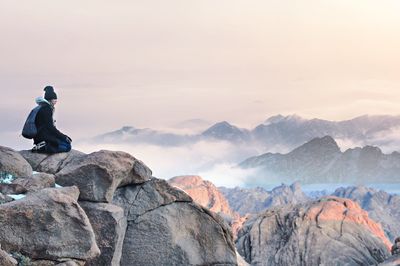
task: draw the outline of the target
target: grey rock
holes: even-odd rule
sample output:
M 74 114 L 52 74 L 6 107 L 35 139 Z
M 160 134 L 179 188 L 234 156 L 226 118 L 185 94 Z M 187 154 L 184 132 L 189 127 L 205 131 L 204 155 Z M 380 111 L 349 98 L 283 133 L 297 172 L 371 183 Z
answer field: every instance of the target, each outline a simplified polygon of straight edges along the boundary
M 124 152 L 116 152 L 103 150 L 101 151 L 92 153 L 87 155 L 76 157 L 64 167 L 56 175 L 56 183 L 62 186 L 67 186 L 74 185 L 78 186 L 81 193 L 79 199 L 83 201 L 106 202 L 111 202 L 114 192 L 118 187 L 130 184 L 142 183 L 151 178 L 151 170 L 145 164 Z
M 164 180 L 154 178 L 143 184 L 134 186 L 132 185 L 120 188 L 116 191 L 113 202 L 123 208 L 128 218 L 128 225 L 123 246 L 121 266 L 130 265 L 237 265 L 237 260 L 231 231 L 221 217 L 194 203 L 188 195 L 180 190 L 173 188 Z
M 23 194 L 27 192 L 27 190 L 22 186 L 18 184 L 0 184 L 0 193 L 8 195 L 13 194 Z
M 18 262 L 9 254 L 3 250 L 0 249 L 0 265 L 3 266 L 14 266 L 18 265 Z
M 6 195 L 3 195 L 1 192 L 0 195 L 0 204 L 1 204 L 13 201 L 13 198 L 10 197 Z
M 250 189 L 240 188 L 239 187 L 231 188 L 219 187 L 218 189 L 224 194 L 233 210 L 238 212 L 240 215 L 253 214 L 260 212 L 268 208 L 288 204 L 294 204 L 304 202 L 311 200 L 302 191 L 299 183 L 296 182 L 289 186 L 284 184 L 275 188 L 270 191 L 268 191 L 260 187 Z
M 22 150 L 18 152 L 20 153 L 19 154 L 31 165 L 32 169 L 36 171 L 37 168 L 42 161 L 46 159 L 46 158 L 50 155 L 41 153 L 33 152 L 30 150 Z
M 388 238 L 392 241 L 394 241 L 396 237 L 400 235 L 400 195 L 395 195 L 389 194 L 383 191 L 377 190 L 363 186 L 339 188 L 332 194 L 335 196 L 344 198 L 348 198 L 358 203 L 363 209 L 367 211 L 370 217 L 381 224 Z
M 239 234 L 237 242 L 238 252 L 252 265 L 284 266 L 289 265 L 293 266 L 302 265 L 323 265 L 327 266 L 334 265 L 375 265 L 384 261 L 389 255 L 388 249 L 390 244 L 379 224 L 369 219 L 367 213 L 351 200 L 338 198 L 326 198 L 320 200 L 294 205 L 288 205 L 271 208 L 263 213 L 248 220 Z
M 85 261 L 76 260 L 66 259 L 60 259 L 59 261 L 43 260 L 34 260 L 30 262 L 29 266 L 83 266 L 85 265 Z
M 113 199 L 113 203 L 123 208 L 128 221 L 135 221 L 140 216 L 163 205 L 167 205 L 176 202 L 193 202 L 192 198 L 187 194 L 181 190 L 171 187 L 165 180 L 153 178 L 151 180 L 140 185 L 134 186 L 127 186 L 119 188 L 116 192 Z
M 85 265 L 89 266 L 108 265 L 115 266 L 120 265 L 120 261 L 122 253 L 122 248 L 127 224 L 127 220 L 124 211 L 121 207 L 112 204 L 85 202 L 80 201 L 79 204 L 85 211 L 90 221 L 96 236 L 96 241 L 101 251 L 101 255 L 94 259 L 87 261 Z
M 55 187 L 55 179 L 54 175 L 50 174 L 42 173 L 38 173 L 26 178 L 18 178 L 13 181 L 12 184 L 16 184 L 21 186 L 22 187 L 28 192 L 35 192 L 45 188 L 48 188 Z
M 0 146 L 0 172 L 6 173 L 10 174 L 15 177 L 28 177 L 32 175 L 32 168 L 28 162 L 16 151 L 12 149 L 6 147 Z
M 387 259 L 383 262 L 377 265 L 382 266 L 400 266 L 400 255 L 394 255 L 396 256 L 391 256 L 391 257 Z
M 400 255 L 400 237 L 398 237 L 397 239 L 396 237 L 393 247 L 392 246 L 391 250 L 392 255 Z
M 51 174 L 55 174 L 58 172 L 70 162 L 75 158 L 85 155 L 85 154 L 81 152 L 76 150 L 72 150 L 66 153 L 46 154 L 41 153 L 33 152 L 29 150 L 24 150 L 19 152 L 30 164 L 35 171 L 48 173 Z
M 47 158 L 40 163 L 36 169 L 36 171 L 41 172 L 49 173 L 51 174 L 55 174 L 58 172 L 74 159 L 80 157 L 84 156 L 85 154 L 79 151 L 75 150 L 71 150 L 70 152 L 64 153 L 59 153 L 48 156 Z
M 29 194 L 23 199 L 0 205 L 0 239 L 3 249 L 9 252 L 19 252 L 33 259 L 39 259 L 56 260 L 59 258 L 70 258 L 86 260 L 98 256 L 100 253 L 95 241 L 95 236 L 88 218 L 77 202 L 79 191 L 77 187 L 70 187 L 61 189 L 47 188 L 35 193 Z

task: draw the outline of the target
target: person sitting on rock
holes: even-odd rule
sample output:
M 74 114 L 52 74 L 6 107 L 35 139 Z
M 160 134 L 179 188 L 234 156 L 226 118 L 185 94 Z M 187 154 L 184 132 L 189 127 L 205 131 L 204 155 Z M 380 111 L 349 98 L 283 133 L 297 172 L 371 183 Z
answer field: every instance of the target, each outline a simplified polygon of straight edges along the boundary
M 47 153 L 52 153 L 69 152 L 71 149 L 71 145 L 72 139 L 58 130 L 55 125 L 55 121 L 53 119 L 53 115 L 55 110 L 55 106 L 57 102 L 57 95 L 54 91 L 54 88 L 51 86 L 46 86 L 44 89 L 45 93 L 44 98 L 40 97 L 36 98 L 36 103 L 41 107 L 37 113 L 35 119 L 35 123 L 37 130 L 37 135 L 33 138 L 35 146 L 32 151 Z

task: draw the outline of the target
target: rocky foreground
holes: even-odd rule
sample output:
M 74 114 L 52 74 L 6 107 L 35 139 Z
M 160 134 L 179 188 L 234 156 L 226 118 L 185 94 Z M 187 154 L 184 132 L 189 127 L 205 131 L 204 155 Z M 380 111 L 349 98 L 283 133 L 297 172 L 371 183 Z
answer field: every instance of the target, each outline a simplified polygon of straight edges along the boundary
M 24 151 L 18 152 L 5 147 L 0 147 L 0 172 L 18 177 L 10 184 L 1 184 L 0 191 L 6 194 L 25 194 L 22 199 L 15 200 L 3 194 L 0 198 L 4 202 L 0 206 L 0 238 L 1 244 L 0 265 L 37 265 L 41 266 L 54 265 L 64 266 L 83 265 L 237 265 L 237 259 L 231 231 L 220 216 L 195 203 L 190 196 L 182 191 L 171 187 L 166 181 L 152 177 L 152 172 L 145 164 L 128 154 L 122 152 L 102 151 L 86 154 L 76 151 L 48 156 Z M 56 183 L 64 187 L 54 188 Z M 41 172 L 35 175 L 33 171 Z
M 367 212 L 352 200 L 332 196 L 313 201 L 304 196 L 297 184 L 279 187 L 265 194 L 261 205 L 269 208 L 259 213 L 241 217 L 229 207 L 229 203 L 213 184 L 195 176 L 177 177 L 169 181 L 173 187 L 164 180 L 153 177 L 150 169 L 142 162 L 124 152 L 102 151 L 86 154 L 76 151 L 48 156 L 27 151 L 18 152 L 5 147 L 0 147 L 0 177 L 4 181 L 11 175 L 18 178 L 0 184 L 0 265 L 74 266 L 79 265 L 224 265 L 310 265 L 400 265 L 400 239 L 396 239 L 393 246 L 386 237 L 381 225 L 370 218 Z M 360 194 L 365 195 L 364 204 L 373 192 L 337 191 L 338 195 L 358 200 Z M 377 194 L 372 205 L 392 203 L 395 198 Z M 236 195 L 243 195 L 243 191 L 228 191 L 237 198 L 234 202 L 239 201 Z M 232 232 L 237 233 L 236 248 Z M 64 186 L 55 188 L 56 184 Z M 393 214 L 397 213 L 393 206 Z

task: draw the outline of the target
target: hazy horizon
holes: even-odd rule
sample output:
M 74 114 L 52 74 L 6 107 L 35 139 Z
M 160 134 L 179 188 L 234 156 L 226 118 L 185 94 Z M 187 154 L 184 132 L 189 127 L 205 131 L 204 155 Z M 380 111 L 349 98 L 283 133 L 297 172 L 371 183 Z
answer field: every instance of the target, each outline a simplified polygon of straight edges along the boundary
M 398 1 L 344 0 L 327 2 L 313 1 L 217 1 L 130 1 L 122 0 L 111 3 L 103 0 L 75 1 L 60 0 L 18 1 L 3 0 L 0 4 L 0 27 L 4 41 L 0 43 L 0 92 L 4 95 L 0 110 L 2 145 L 28 144 L 14 135 L 19 132 L 28 113 L 34 106 L 34 98 L 43 95 L 43 86 L 53 85 L 59 97 L 56 114 L 57 125 L 61 130 L 75 139 L 92 136 L 128 125 L 139 127 L 164 128 L 188 119 L 199 118 L 214 122 L 226 120 L 238 126 L 249 128 L 276 114 L 297 114 L 307 118 L 318 118 L 330 120 L 343 120 L 366 114 L 399 115 L 400 79 L 398 72 L 400 68 L 400 5 Z

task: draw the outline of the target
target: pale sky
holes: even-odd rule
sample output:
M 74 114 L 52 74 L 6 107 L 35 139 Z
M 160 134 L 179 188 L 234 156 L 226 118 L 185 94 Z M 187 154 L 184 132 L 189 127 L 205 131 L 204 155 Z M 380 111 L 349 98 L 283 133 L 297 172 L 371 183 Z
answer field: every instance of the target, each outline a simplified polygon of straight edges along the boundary
M 101 0 L 27 0 L 23 1 L 0 0 L 0 90 L 2 97 L 0 112 L 2 145 L 7 145 L 14 133 L 20 130 L 27 114 L 34 105 L 34 97 L 42 95 L 44 85 L 53 85 L 60 98 L 56 116 L 58 127 L 76 138 L 94 135 L 129 125 L 140 127 L 163 127 L 186 119 L 199 118 L 217 122 L 225 119 L 242 127 L 252 127 L 272 115 L 296 113 L 303 116 L 335 120 L 351 118 L 363 114 L 400 114 L 400 0 L 343 0 L 319 1 L 307 0 L 254 0 L 250 1 L 224 0 L 148 0 L 144 1 L 124 0 L 109 1 Z

